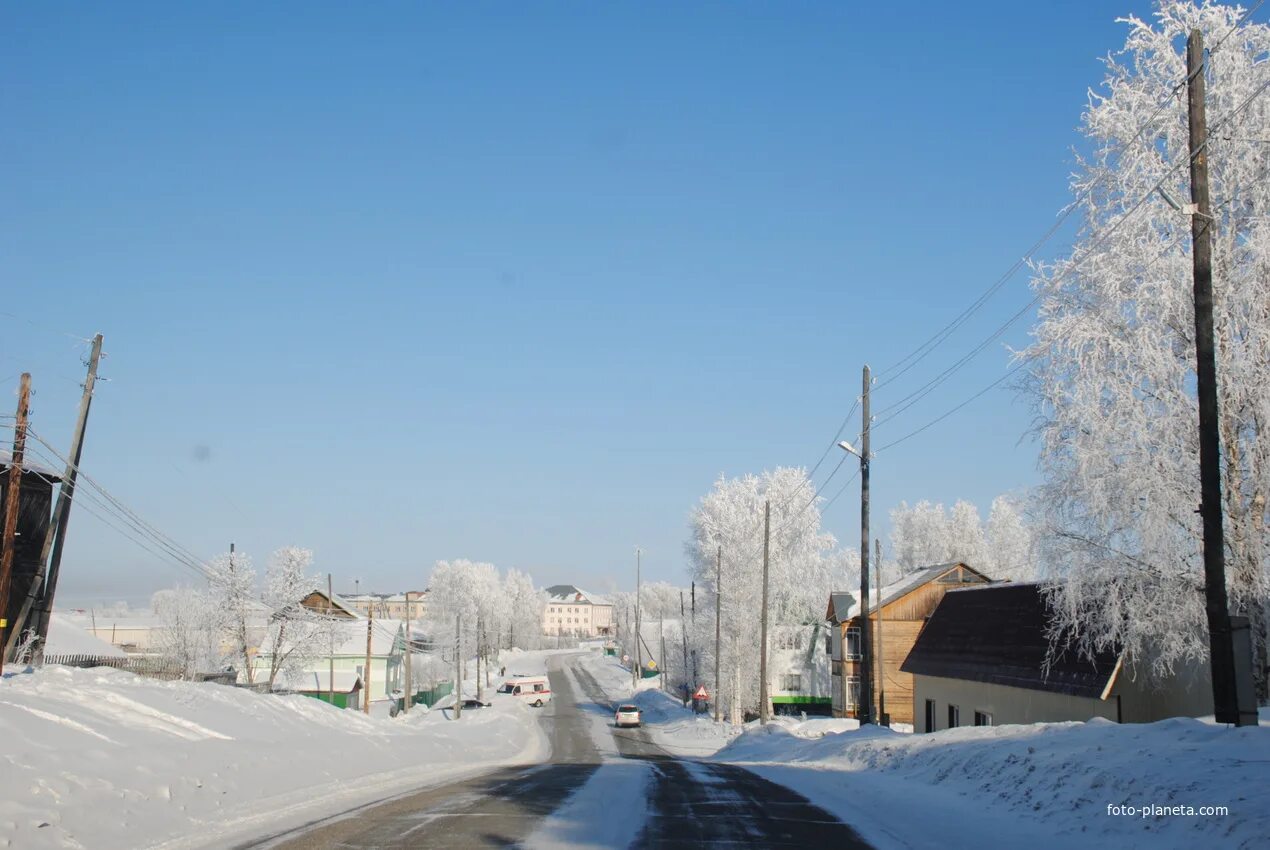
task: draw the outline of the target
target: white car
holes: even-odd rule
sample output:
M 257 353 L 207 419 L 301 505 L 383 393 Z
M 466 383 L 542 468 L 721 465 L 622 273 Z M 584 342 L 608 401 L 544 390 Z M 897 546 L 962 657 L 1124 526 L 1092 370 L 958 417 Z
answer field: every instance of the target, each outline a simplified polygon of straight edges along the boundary
M 626 727 L 641 727 L 641 711 L 637 706 L 628 704 L 619 706 L 616 711 L 614 725 L 619 728 Z

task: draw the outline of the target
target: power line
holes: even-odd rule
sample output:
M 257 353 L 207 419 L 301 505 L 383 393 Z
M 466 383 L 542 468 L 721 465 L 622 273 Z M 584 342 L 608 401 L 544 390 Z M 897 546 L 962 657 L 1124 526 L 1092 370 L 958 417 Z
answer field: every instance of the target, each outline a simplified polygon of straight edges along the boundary
M 874 386 L 875 391 L 894 382 L 937 348 L 962 326 L 1016 274 L 1055 234 L 1085 199 L 1090 196 L 1110 175 L 1109 171 L 1101 175 L 1078 195 L 1076 199 L 1062 209 L 1056 220 L 1028 249 L 1021 258 L 1017 260 L 992 284 L 951 321 L 898 361 L 877 372 L 877 378 L 882 379 Z M 1149 117 L 1143 122 L 1124 148 L 1129 149 L 1143 137 L 1145 133 L 1155 125 L 1155 121 L 1175 97 L 1190 81 L 1191 75 L 1187 74 L 1160 101 Z M 1222 46 L 1266 1 L 1259 0 L 1254 6 L 1243 14 L 1231 29 L 1209 50 L 1205 65 L 1195 72 L 1200 74 Z

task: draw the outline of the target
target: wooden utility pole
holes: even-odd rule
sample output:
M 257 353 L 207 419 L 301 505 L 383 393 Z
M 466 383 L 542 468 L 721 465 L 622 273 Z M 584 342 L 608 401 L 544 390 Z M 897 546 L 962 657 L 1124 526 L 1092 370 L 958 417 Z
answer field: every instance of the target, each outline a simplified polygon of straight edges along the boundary
M 411 608 L 410 591 L 406 590 L 405 595 L 405 659 L 406 663 L 404 675 L 406 696 L 403 708 L 403 712 L 409 712 L 413 699 L 412 676 L 412 655 Z
M 94 337 L 70 452 L 52 518 L 45 535 L 36 572 L 15 624 L 4 647 L 7 654 L 11 655 L 22 631 L 33 629 L 40 638 L 34 646 L 33 662 L 42 663 L 44 640 L 47 636 L 49 616 L 52 610 L 62 550 L 72 500 L 77 480 L 85 430 L 94 390 L 103 337 L 98 334 Z M 54 559 L 50 567 L 50 553 Z
M 330 631 L 329 679 L 328 688 L 328 702 L 334 707 L 334 666 L 335 644 L 335 625 L 333 621 L 328 623 L 327 627 Z M 326 608 L 328 617 L 333 618 L 333 589 L 332 576 L 328 572 L 328 595 Z
M 483 700 L 483 691 L 481 673 L 482 633 L 482 619 L 478 613 L 476 624 L 476 654 L 475 659 L 476 667 L 475 671 L 476 687 L 476 695 L 478 702 Z
M 770 524 L 770 501 L 765 501 L 764 525 L 763 573 L 760 647 L 760 722 L 765 725 L 770 718 L 768 672 L 768 603 Z
M 681 633 L 684 686 L 684 707 L 688 705 L 695 680 L 695 675 L 690 680 L 688 661 L 687 629 L 688 623 L 686 615 L 683 593 L 681 589 L 680 593 L 681 611 Z
M 720 544 L 717 549 L 716 600 L 715 659 L 714 693 L 713 697 L 715 705 L 714 718 L 716 722 L 721 721 L 721 638 L 722 552 Z
M 876 664 L 878 684 L 878 723 L 889 727 L 889 718 L 885 706 L 885 690 L 886 666 L 883 651 L 883 608 L 881 603 L 882 573 L 882 545 L 879 539 L 875 539 L 875 556 L 874 567 L 878 571 L 879 605 L 877 616 Z
M 1208 168 L 1203 38 L 1198 28 L 1191 31 L 1187 45 L 1189 133 L 1194 310 L 1197 364 L 1201 500 L 1206 611 L 1210 637 L 1210 664 L 1216 722 L 1255 726 L 1257 721 L 1255 706 L 1247 718 L 1239 710 L 1236 682 L 1236 663 L 1226 589 L 1217 376 L 1214 336 L 1211 255 L 1212 225 Z
M 363 692 L 366 698 L 363 705 L 363 712 L 368 715 L 370 711 L 371 667 L 372 647 L 373 613 L 373 604 L 368 610 L 368 617 L 366 651 L 364 674 Z
M 866 364 L 863 368 L 862 428 L 860 458 L 861 466 L 861 590 L 860 613 L 861 620 L 860 639 L 861 668 L 857 709 L 858 720 L 862 725 L 871 722 L 872 706 L 872 679 L 873 669 L 871 652 L 869 591 L 870 505 L 869 477 L 870 471 L 870 396 L 871 372 Z
M 635 614 L 635 635 L 636 651 L 635 658 L 636 662 L 632 670 L 632 688 L 636 687 L 642 674 L 641 618 L 640 603 L 641 569 L 641 548 L 636 547 L 637 572 Z
M 8 474 L 2 539 L 0 537 L 0 634 L 7 634 L 9 627 L 7 620 L 20 502 L 20 493 L 28 418 L 31 374 L 21 373 L 18 401 L 14 430 L 13 449 Z M 0 658 L 0 673 L 3 666 Z M 15 632 L 18 623 L 14 622 Z
M 456 615 L 456 636 L 454 666 L 455 672 L 454 701 L 454 716 L 456 720 L 461 718 L 462 704 L 461 694 L 462 676 L 461 656 L 462 652 L 461 639 L 461 615 Z

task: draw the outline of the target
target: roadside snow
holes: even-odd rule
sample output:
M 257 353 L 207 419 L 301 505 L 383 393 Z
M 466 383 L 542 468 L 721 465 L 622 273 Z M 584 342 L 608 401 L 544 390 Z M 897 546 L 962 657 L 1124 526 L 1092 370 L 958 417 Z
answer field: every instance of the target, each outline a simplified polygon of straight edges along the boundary
M 450 712 L 413 710 L 408 718 L 382 719 L 336 708 L 303 696 L 262 695 L 216 684 L 154 681 L 106 668 L 80 669 L 49 666 L 37 672 L 8 676 L 0 682 L 0 739 L 4 740 L 5 769 L 0 775 L 0 847 L 43 848 L 215 848 L 289 828 L 403 791 L 472 775 L 494 767 L 539 762 L 549 757 L 550 745 L 534 714 L 514 700 L 496 700 L 492 707 L 466 712 L 459 723 L 449 720 Z M 508 667 L 521 673 L 545 671 L 542 654 L 523 653 Z
M 876 847 L 929 848 L 970 845 L 1105 848 L 1149 845 L 1154 848 L 1263 847 L 1270 832 L 1270 728 L 1228 729 L 1194 719 L 1173 719 L 1145 725 L 1119 725 L 1101 719 L 1088 722 L 955 729 L 928 735 L 907 735 L 875 727 L 800 740 L 783 724 L 749 725 L 744 734 L 717 755 L 717 760 L 736 763 L 794 790 L 852 825 Z M 1109 806 L 1227 806 L 1228 815 L 1171 814 L 1164 817 L 1109 813 Z

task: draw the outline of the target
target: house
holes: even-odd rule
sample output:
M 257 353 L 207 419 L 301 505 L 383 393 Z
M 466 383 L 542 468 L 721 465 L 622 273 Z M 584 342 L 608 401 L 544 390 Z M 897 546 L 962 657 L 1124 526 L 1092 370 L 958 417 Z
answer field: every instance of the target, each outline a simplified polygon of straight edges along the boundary
M 341 619 L 360 619 L 363 613 L 348 599 L 339 595 L 329 595 L 324 589 L 315 589 L 300 600 L 301 606 L 317 612 Z
M 360 710 L 363 685 L 360 675 L 352 672 L 336 671 L 334 679 L 334 688 L 331 687 L 331 677 L 329 671 L 313 671 L 292 675 L 287 683 L 290 689 L 303 695 L 330 703 L 339 708 Z
M 356 674 L 363 684 L 363 698 L 375 702 L 392 700 L 394 691 L 404 687 L 405 628 L 402 621 L 357 619 L 320 624 L 303 624 L 310 629 L 331 629 L 328 646 L 323 646 L 321 637 L 314 641 L 312 650 L 284 671 L 275 686 L 295 690 L 294 682 L 307 683 L 314 674 L 329 673 L 332 663 L 337 677 L 342 673 Z M 267 681 L 272 657 L 270 649 L 273 640 L 267 639 L 255 658 L 254 681 Z M 370 666 L 367 670 L 368 630 L 370 641 Z M 279 624 L 270 625 L 270 639 Z
M 613 622 L 613 605 L 605 600 L 571 585 L 556 585 L 546 588 L 548 598 L 543 615 L 543 634 L 552 636 L 598 637 L 612 634 Z
M 913 724 L 913 679 L 900 668 L 928 619 L 948 590 L 970 584 L 987 584 L 989 579 L 963 562 L 953 562 L 921 568 L 880 589 L 871 591 L 869 618 L 871 653 L 875 662 L 873 674 L 873 716 L 897 724 Z M 825 616 L 833 631 L 828 649 L 834 659 L 831 672 L 834 717 L 857 717 L 860 689 L 862 620 L 858 601 L 844 593 L 833 593 Z
M 365 617 L 371 614 L 376 618 L 422 621 L 426 615 L 428 589 L 394 594 L 373 593 L 346 595 L 340 597 L 346 605 Z
M 829 656 L 819 650 L 823 634 L 827 633 L 826 625 L 819 623 L 773 627 L 770 639 L 768 660 L 770 697 L 774 714 L 787 714 L 830 715 L 832 697 Z
M 60 474 L 37 463 L 28 457 L 23 460 L 18 503 L 17 525 L 11 566 L 9 594 L 6 606 L 0 612 L 0 618 L 15 628 L 19 628 L 18 620 L 22 606 L 30 591 L 32 582 L 39 568 L 43 546 L 51 518 L 54 486 L 60 481 Z M 9 451 L 0 451 L 0 517 L 5 516 L 12 459 Z M 11 635 L 10 628 L 0 629 L 0 634 L 7 643 Z
M 1172 716 L 1201 716 L 1213 713 L 1211 682 L 1206 664 L 1192 664 L 1154 687 L 1132 674 L 1132 659 L 1112 647 L 1088 657 L 1069 650 L 1046 664 L 1053 618 L 1041 584 L 1026 583 L 954 590 L 943 597 L 902 667 L 914 680 L 913 700 L 919 716 L 915 731 L 928 732 L 964 725 L 987 725 L 1086 720 L 1097 717 L 1120 722 L 1150 722 Z

